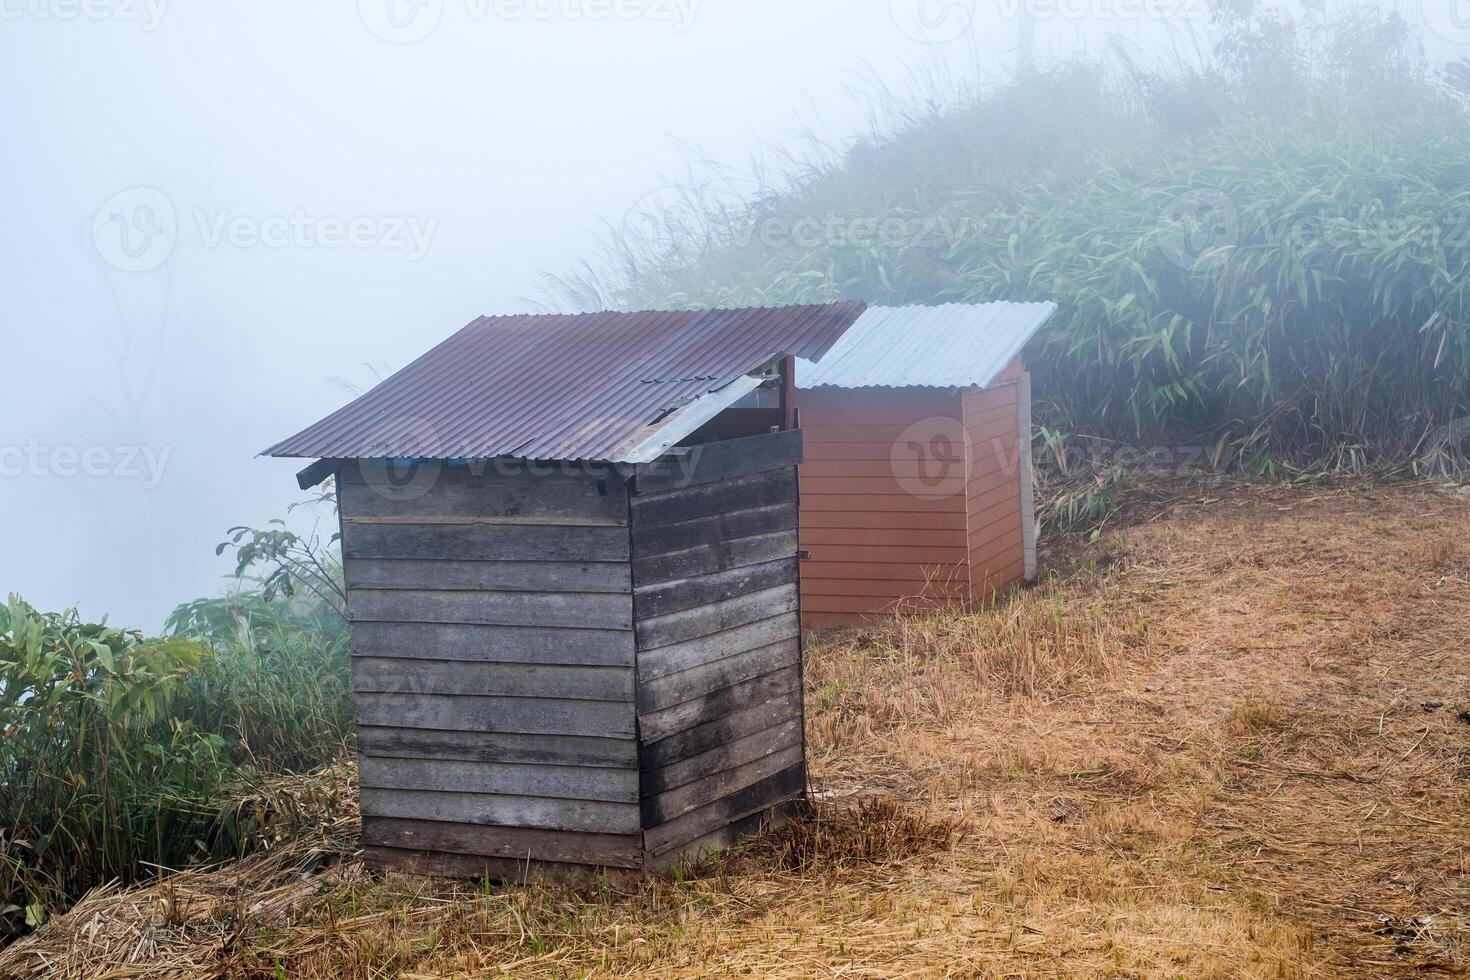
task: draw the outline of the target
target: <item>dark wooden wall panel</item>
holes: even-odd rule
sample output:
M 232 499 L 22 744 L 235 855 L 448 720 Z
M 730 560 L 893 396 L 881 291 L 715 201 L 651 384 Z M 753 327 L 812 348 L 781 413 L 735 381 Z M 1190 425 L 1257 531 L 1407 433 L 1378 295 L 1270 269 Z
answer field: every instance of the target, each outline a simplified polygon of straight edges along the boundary
M 342 478 L 343 545 L 361 769 L 364 854 L 369 863 L 450 875 L 565 876 L 590 867 L 660 867 L 698 849 L 730 844 L 804 793 L 798 481 L 801 435 L 789 432 L 712 444 L 680 459 L 634 469 L 631 479 L 444 469 L 432 485 L 395 486 L 351 465 Z
M 371 473 L 349 467 L 342 482 L 343 549 L 354 657 L 353 685 L 359 728 L 365 854 L 372 863 L 396 865 L 409 861 L 440 872 L 512 873 L 530 860 L 554 867 L 639 867 L 643 856 L 636 721 L 632 581 L 628 494 L 625 483 L 569 474 L 507 474 L 446 468 L 426 494 L 421 486 L 404 491 L 373 482 Z
M 641 813 L 649 864 L 665 864 L 694 844 L 724 847 L 755 826 L 753 819 L 804 793 L 805 772 L 801 717 L 801 657 L 796 464 L 801 455 L 798 433 L 741 439 L 738 451 L 721 456 L 712 481 L 672 488 L 667 481 L 637 481 L 631 503 L 635 626 L 638 643 L 637 709 L 641 766 Z

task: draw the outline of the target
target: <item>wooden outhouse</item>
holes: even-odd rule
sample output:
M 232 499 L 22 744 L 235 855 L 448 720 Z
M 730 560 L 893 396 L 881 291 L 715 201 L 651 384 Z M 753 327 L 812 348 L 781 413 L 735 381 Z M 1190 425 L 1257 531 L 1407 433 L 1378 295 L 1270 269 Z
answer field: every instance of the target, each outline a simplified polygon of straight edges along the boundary
M 995 303 L 930 307 L 870 308 L 819 362 L 798 364 L 799 416 L 805 439 L 805 461 L 800 468 L 803 623 L 815 627 L 858 625 L 874 615 L 980 601 L 1035 573 L 1035 523 L 1032 493 L 1030 387 L 1021 359 L 1022 348 L 1056 311 L 1051 303 Z
M 270 455 L 317 459 L 300 477 L 304 487 L 336 475 L 354 668 L 364 847 L 369 864 L 455 875 L 509 878 L 600 868 L 652 870 L 725 845 L 781 814 L 805 794 L 797 500 L 802 437 L 793 427 L 793 357 L 819 358 L 861 314 L 860 304 L 758 310 L 481 318 L 341 411 L 267 451 Z

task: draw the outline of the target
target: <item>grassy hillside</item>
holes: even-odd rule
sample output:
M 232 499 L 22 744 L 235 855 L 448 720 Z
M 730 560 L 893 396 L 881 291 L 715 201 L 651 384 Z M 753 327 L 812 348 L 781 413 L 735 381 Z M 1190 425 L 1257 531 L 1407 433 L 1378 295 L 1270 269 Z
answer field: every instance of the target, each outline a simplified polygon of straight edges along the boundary
M 1203 64 L 1146 70 L 1123 58 L 1064 65 L 1023 77 L 1004 90 L 910 117 L 904 125 L 782 182 L 723 178 L 662 195 L 614 238 L 600 272 L 559 283 L 575 303 L 624 307 L 764 304 L 852 297 L 885 304 L 1054 299 L 1062 313 L 1028 351 L 1042 424 L 1063 434 L 1177 449 L 1195 446 L 1210 461 L 1263 474 L 1287 465 L 1353 469 L 1382 465 L 1448 466 L 1462 459 L 1451 422 L 1470 413 L 1470 314 L 1465 273 L 1470 259 L 1470 126 L 1462 96 L 1413 58 L 1413 40 L 1401 23 L 1365 14 L 1293 26 L 1239 6 L 1216 11 L 1221 40 Z

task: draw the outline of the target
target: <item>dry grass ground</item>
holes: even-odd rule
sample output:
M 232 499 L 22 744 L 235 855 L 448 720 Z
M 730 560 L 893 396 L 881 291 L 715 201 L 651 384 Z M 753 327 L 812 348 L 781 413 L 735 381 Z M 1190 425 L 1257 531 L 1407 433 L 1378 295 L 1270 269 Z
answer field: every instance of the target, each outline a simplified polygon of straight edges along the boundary
M 679 878 L 641 883 L 611 880 L 584 887 L 486 888 L 396 876 L 374 879 L 343 854 L 351 823 L 215 874 L 182 876 L 154 890 L 101 894 L 0 957 L 0 975 L 331 977 L 538 975 L 762 976 L 1400 976 L 1464 972 L 1470 964 L 1470 501 L 1438 487 L 1227 491 L 1210 500 L 1183 499 L 1064 558 L 1050 582 L 980 616 L 909 620 L 866 633 L 819 638 L 810 648 L 808 705 L 817 816 Z

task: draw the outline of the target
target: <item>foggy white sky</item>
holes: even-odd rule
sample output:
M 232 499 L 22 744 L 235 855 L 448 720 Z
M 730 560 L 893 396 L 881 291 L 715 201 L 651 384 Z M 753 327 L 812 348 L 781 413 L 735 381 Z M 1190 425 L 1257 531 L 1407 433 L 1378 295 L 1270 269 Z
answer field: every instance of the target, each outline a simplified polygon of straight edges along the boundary
M 365 0 L 213 2 L 202 0 L 0 0 L 0 215 L 0 324 L 6 376 L 0 386 L 0 587 L 49 610 L 78 604 L 85 615 L 155 630 L 176 603 L 223 589 L 225 565 L 212 551 L 232 523 L 266 521 L 295 499 L 294 463 L 256 459 L 254 454 L 348 400 L 336 377 L 366 387 L 378 369 L 394 370 L 477 315 L 523 311 L 545 297 L 539 278 L 593 252 L 600 229 L 681 168 L 687 146 L 733 164 L 809 125 L 836 142 L 865 129 L 864 109 L 851 90 L 872 75 L 902 91 L 911 73 L 944 64 L 956 75 L 998 76 L 1010 69 L 1018 9 L 1033 8 L 1042 49 L 1054 54 L 1122 32 L 1160 46 L 1204 29 L 1202 2 L 1162 0 L 1172 24 L 1129 7 L 1144 0 Z

